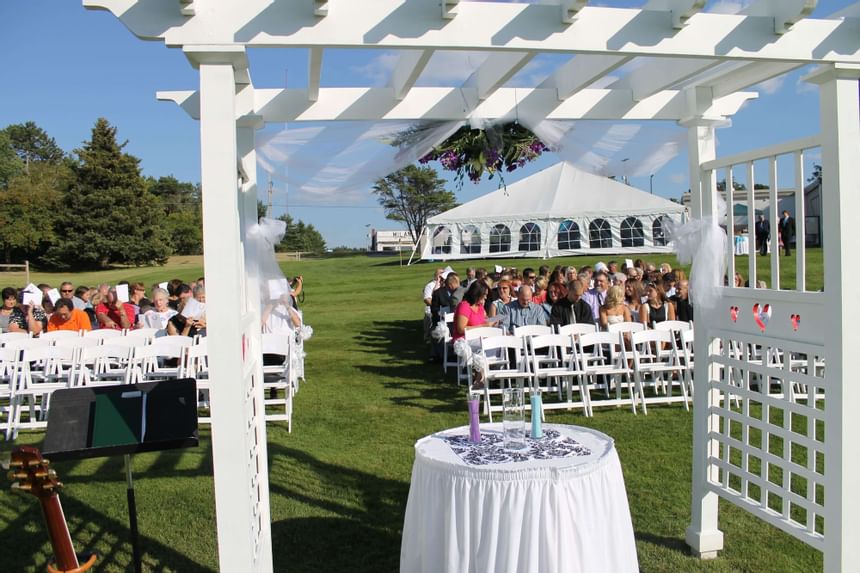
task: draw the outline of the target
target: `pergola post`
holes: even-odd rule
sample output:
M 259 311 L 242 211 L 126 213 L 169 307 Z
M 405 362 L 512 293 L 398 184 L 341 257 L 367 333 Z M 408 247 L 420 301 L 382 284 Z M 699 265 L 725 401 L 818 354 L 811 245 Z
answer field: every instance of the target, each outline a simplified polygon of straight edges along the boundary
M 249 177 L 244 193 L 240 190 L 236 154 L 241 143 L 245 165 L 253 155 L 253 134 L 242 128 L 240 141 L 237 135 L 235 66 L 244 57 L 244 49 L 229 48 L 224 50 L 187 51 L 189 58 L 200 67 L 201 174 L 203 194 L 204 259 L 207 294 L 207 324 L 212 336 L 208 337 L 211 380 L 212 440 L 220 571 L 272 572 L 272 560 L 263 397 L 259 372 L 259 320 L 258 295 L 246 287 L 241 215 L 248 219 L 247 196 L 255 197 L 253 179 Z
M 860 465 L 857 458 L 857 439 L 860 434 L 860 417 L 856 412 L 860 399 L 860 386 L 856 382 L 857 347 L 860 342 L 857 326 L 860 322 L 860 303 L 856 300 L 857 286 L 860 282 L 860 269 L 856 257 L 860 243 L 860 236 L 854 228 L 860 209 L 860 127 L 860 65 L 828 65 L 805 79 L 820 85 L 823 226 L 828 230 L 824 246 L 824 265 L 826 297 L 825 318 L 828 328 L 822 333 L 827 351 L 827 386 L 824 489 L 825 499 L 824 572 L 860 571 L 860 489 Z
M 701 359 L 696 360 L 694 377 L 696 388 L 694 395 L 693 457 L 692 472 L 692 518 L 684 536 L 693 553 L 703 559 L 717 558 L 718 551 L 723 549 L 723 533 L 718 528 L 718 495 L 707 488 L 708 478 L 715 479 L 716 469 L 707 463 L 709 457 L 717 456 L 718 443 L 707 436 L 719 423 L 719 417 L 710 413 L 709 406 L 719 399 L 719 391 L 709 389 L 707 382 L 713 373 L 709 361 L 704 359 L 712 350 L 713 342 L 699 332 L 698 328 L 694 342 L 694 353 Z M 688 93 L 688 105 L 694 117 L 684 122 L 688 127 L 689 180 L 691 187 L 691 218 L 702 218 L 717 215 L 715 175 L 711 172 L 702 172 L 702 164 L 716 158 L 716 142 L 715 129 L 717 122 L 702 117 L 702 94 Z

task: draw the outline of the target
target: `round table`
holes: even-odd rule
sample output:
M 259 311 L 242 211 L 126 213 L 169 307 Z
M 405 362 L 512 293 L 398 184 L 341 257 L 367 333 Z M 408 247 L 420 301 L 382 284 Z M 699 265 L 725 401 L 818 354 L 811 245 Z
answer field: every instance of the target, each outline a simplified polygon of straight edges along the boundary
M 404 525 L 401 550 L 401 572 L 514 572 L 617 573 L 638 571 L 635 542 L 620 462 L 611 437 L 584 427 L 546 424 L 542 440 L 528 440 L 527 455 L 511 454 L 501 447 L 501 424 L 481 424 L 482 444 L 470 445 L 466 426 L 433 434 L 418 441 Z

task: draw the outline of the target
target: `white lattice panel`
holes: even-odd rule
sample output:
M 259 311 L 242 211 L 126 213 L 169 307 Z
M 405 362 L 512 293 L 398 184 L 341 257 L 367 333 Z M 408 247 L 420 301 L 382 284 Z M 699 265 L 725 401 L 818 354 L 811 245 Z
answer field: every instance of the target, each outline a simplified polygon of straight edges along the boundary
M 717 444 L 708 460 L 709 489 L 816 548 L 822 549 L 824 529 L 824 490 L 825 351 L 822 345 L 715 329 L 709 333 L 715 343 L 711 347 L 708 388 L 717 391 L 719 398 L 709 406 L 709 414 L 717 417 L 718 423 L 712 424 L 708 437 Z

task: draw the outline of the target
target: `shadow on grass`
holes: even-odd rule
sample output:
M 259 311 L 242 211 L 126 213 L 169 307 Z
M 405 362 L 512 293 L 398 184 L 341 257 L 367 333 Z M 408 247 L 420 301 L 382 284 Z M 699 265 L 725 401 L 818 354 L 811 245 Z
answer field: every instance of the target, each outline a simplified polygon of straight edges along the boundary
M 428 363 L 427 358 L 431 349 L 423 342 L 423 322 L 419 320 L 400 320 L 387 322 L 375 321 L 369 329 L 357 337 L 363 352 L 369 355 L 368 360 L 355 365 L 361 371 L 379 377 L 385 387 L 400 393 L 389 397 L 390 401 L 397 405 L 421 408 L 431 412 L 456 412 L 459 407 L 455 400 L 458 390 L 450 381 L 438 363 Z
M 127 524 L 108 517 L 69 495 L 63 495 L 62 500 L 63 508 L 68 521 L 69 531 L 78 553 L 97 552 L 98 558 L 95 571 L 132 571 L 130 536 Z M 13 512 L 17 514 L 14 519 L 6 523 L 3 531 L 4 549 L 0 558 L 0 570 L 14 572 L 31 570 L 43 571 L 53 556 L 39 505 L 36 500 L 15 496 L 0 497 L 0 509 L 5 513 Z M 141 535 L 140 542 L 143 553 L 142 559 L 144 571 L 154 572 L 173 571 L 211 573 L 213 569 L 197 563 L 181 553 L 145 535 Z
M 277 483 L 270 482 L 271 497 L 281 496 L 293 503 L 305 504 L 334 515 L 330 517 L 301 517 L 274 521 L 272 528 L 275 571 L 396 571 L 399 563 L 400 534 L 409 487 L 407 482 L 385 478 L 339 465 L 324 462 L 302 451 L 270 443 L 269 448 Z M 322 495 L 313 488 L 322 488 Z

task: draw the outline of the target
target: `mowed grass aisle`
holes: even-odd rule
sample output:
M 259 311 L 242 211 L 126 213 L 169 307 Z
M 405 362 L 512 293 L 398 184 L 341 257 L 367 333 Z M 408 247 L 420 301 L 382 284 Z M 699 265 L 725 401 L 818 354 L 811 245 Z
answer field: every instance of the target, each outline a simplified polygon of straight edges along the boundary
M 305 317 L 316 333 L 307 344 L 306 381 L 296 398 L 293 434 L 280 424 L 269 425 L 270 486 L 275 570 L 284 572 L 325 571 L 389 572 L 398 570 L 400 537 L 416 440 L 428 433 L 467 422 L 461 388 L 436 365 L 429 365 L 421 331 L 421 289 L 434 270 L 430 265 L 399 267 L 397 260 L 356 257 L 284 264 L 288 274 L 303 274 L 306 284 Z M 589 420 L 577 413 L 551 412 L 547 421 L 591 426 L 614 436 L 624 470 L 642 572 L 649 572 L 804 572 L 822 570 L 821 554 L 730 505 L 721 503 L 721 526 L 726 534 L 726 549 L 717 561 L 703 562 L 689 557 L 683 538 L 689 520 L 692 414 L 677 406 L 649 408 L 649 416 L 635 416 L 628 410 L 600 410 Z M 135 458 L 139 515 L 146 570 L 188 572 L 218 570 L 211 454 L 208 429 L 201 432 L 201 446 L 193 450 L 141 455 Z M 102 554 L 99 571 L 128 571 L 130 566 L 124 477 L 120 458 L 55 464 L 67 487 L 62 498 L 77 547 Z M 50 552 L 35 499 L 9 493 L 4 486 L 0 496 L 0 571 L 43 571 Z M 201 275 L 199 266 L 189 265 L 133 271 L 148 283 L 177 276 L 189 280 Z M 114 282 L 133 273 L 119 270 L 85 276 L 82 280 Z M 18 442 L 40 444 L 43 434 L 26 432 Z M 235 523 L 231 534 L 247 535 L 244 524 Z M 578 258 L 574 264 L 594 263 L 594 259 Z M 647 257 L 657 263 L 666 258 Z

